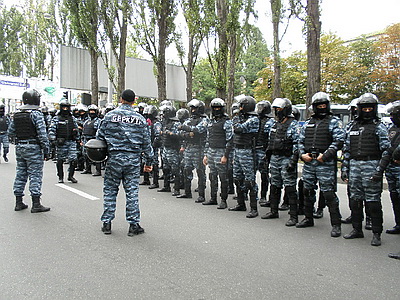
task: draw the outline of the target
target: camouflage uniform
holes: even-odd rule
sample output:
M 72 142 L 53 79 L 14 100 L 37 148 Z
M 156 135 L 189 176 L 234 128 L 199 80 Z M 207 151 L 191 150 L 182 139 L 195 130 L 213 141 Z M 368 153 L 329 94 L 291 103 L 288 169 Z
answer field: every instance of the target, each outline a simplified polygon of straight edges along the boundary
M 181 135 L 185 142 L 184 159 L 184 179 L 185 193 L 177 197 L 180 198 L 192 198 L 191 188 L 191 184 L 193 177 L 193 170 L 196 168 L 198 180 L 198 190 L 199 196 L 195 202 L 200 203 L 205 202 L 205 191 L 206 185 L 205 166 L 203 165 L 204 149 L 205 139 L 207 134 L 207 130 L 209 119 L 203 115 L 192 115 L 192 117 L 185 121 L 183 125 L 180 125 Z
M 56 145 L 57 165 L 56 163 L 57 171 L 57 175 L 59 179 L 59 183 L 62 183 L 64 175 L 63 166 L 64 161 L 69 162 L 68 176 L 68 180 L 74 183 L 78 181 L 73 177 L 77 161 L 77 141 L 79 141 L 79 137 L 78 126 L 75 118 L 71 114 L 63 115 L 59 112 L 52 120 L 49 130 L 49 140 Z
M 8 135 L 16 143 L 16 175 L 13 188 L 16 199 L 16 204 L 15 211 L 26 209 L 27 207 L 22 200 L 26 183 L 29 177 L 29 189 L 33 203 L 31 211 L 33 213 L 49 211 L 51 209 L 41 205 L 40 202 L 42 183 L 44 159 L 47 159 L 49 152 L 49 142 L 46 130 L 46 127 L 43 115 L 38 109 L 38 105 L 30 105 L 33 103 L 40 103 L 40 96 L 38 92 L 34 90 L 29 90 L 23 93 L 23 100 L 25 104 L 15 114 L 8 129 Z
M 208 202 L 203 202 L 203 205 L 208 205 L 217 204 L 218 182 L 218 176 L 221 183 L 221 204 L 217 207 L 223 209 L 227 207 L 226 201 L 228 197 L 228 187 L 227 164 L 221 164 L 221 158 L 223 157 L 228 158 L 232 147 L 231 142 L 233 135 L 232 121 L 225 115 L 211 118 L 208 126 L 205 150 L 205 155 L 207 159 L 207 163 L 210 169 L 209 176 L 211 191 L 211 198 Z
M 337 151 L 342 149 L 345 137 L 345 132 L 341 120 L 337 117 L 331 115 L 327 115 L 322 118 L 314 116 L 305 122 L 301 129 L 299 141 L 299 151 L 300 157 L 304 154 L 311 154 L 313 159 L 309 162 L 304 162 L 302 176 L 304 187 L 304 207 L 305 217 L 311 226 L 313 223 L 313 210 L 315 199 L 315 192 L 317 188 L 317 181 L 330 212 L 331 225 L 338 227 L 334 230 L 339 230 L 341 224 L 339 208 L 339 200 L 336 195 L 337 185 Z M 323 154 L 322 158 L 324 162 L 317 161 L 318 154 Z M 339 231 L 333 235 L 336 237 L 340 235 Z
M 146 165 L 151 166 L 153 154 L 147 123 L 144 117 L 134 111 L 133 106 L 126 104 L 122 104 L 121 106 L 107 113 L 101 123 L 100 127 L 97 132 L 96 139 L 103 140 L 107 143 L 109 156 L 106 166 L 104 178 L 104 211 L 101 217 L 103 223 L 110 224 L 115 217 L 116 201 L 120 183 L 122 182 L 126 195 L 126 220 L 131 224 L 138 224 L 140 221 L 140 213 L 138 199 L 140 171 L 140 161 L 141 153 L 145 153 Z
M 267 152 L 270 156 L 270 202 L 271 210 L 272 211 L 261 217 L 265 219 L 276 218 L 279 216 L 278 210 L 278 206 L 281 198 L 282 188 L 285 187 L 285 192 L 288 196 L 289 200 L 289 212 L 290 218 L 286 225 L 289 226 L 293 226 L 297 220 L 297 192 L 296 188 L 297 184 L 297 168 L 298 152 L 299 124 L 293 117 L 289 115 L 284 123 L 282 123 L 272 119 L 265 124 L 266 129 L 265 129 L 269 137 Z
M 82 140 L 83 144 L 86 144 L 90 139 L 94 139 L 96 137 L 96 133 L 99 127 L 102 120 L 98 117 L 90 118 L 90 117 L 83 123 L 82 130 Z M 91 168 L 92 163 L 85 152 L 85 150 L 83 150 L 83 152 L 85 160 L 85 170 L 81 173 L 84 174 L 90 174 L 92 173 Z M 93 176 L 97 176 L 101 175 L 101 163 L 96 162 L 98 163 L 94 163 L 96 171 L 93 174 Z
M 381 245 L 381 241 L 380 236 L 383 229 L 383 215 L 381 202 L 382 184 L 382 178 L 373 180 L 376 171 L 377 171 L 382 155 L 386 156 L 386 151 L 390 146 L 387 127 L 376 117 L 364 116 L 363 108 L 375 107 L 375 115 L 377 110 L 377 97 L 367 93 L 360 97 L 357 105 L 359 117 L 355 119 L 346 135 L 345 143 L 343 148 L 344 158 L 342 165 L 342 180 L 348 179 L 351 194 L 350 203 L 353 231 L 343 237 L 349 239 L 364 237 L 362 230 L 363 201 L 366 200 L 366 205 L 369 209 L 371 215 L 373 238 L 370 245 L 377 246 Z
M 6 115 L 4 115 L 4 109 L 2 115 L 0 115 L 0 151 L 2 146 L 3 148 L 3 157 L 6 162 L 8 162 L 7 153 L 8 155 L 9 149 L 9 139 L 7 131 L 10 124 L 10 118 Z
M 253 106 L 251 111 L 240 113 L 240 115 L 233 118 L 234 137 L 233 138 L 234 149 L 233 166 L 233 177 L 235 182 L 237 194 L 237 205 L 229 209 L 231 211 L 246 211 L 245 199 L 245 195 L 249 190 L 250 204 L 251 212 L 246 216 L 252 218 L 258 216 L 257 201 L 257 195 L 258 187 L 256 181 L 256 167 L 255 144 L 255 137 L 259 130 L 259 120 L 254 110 Z

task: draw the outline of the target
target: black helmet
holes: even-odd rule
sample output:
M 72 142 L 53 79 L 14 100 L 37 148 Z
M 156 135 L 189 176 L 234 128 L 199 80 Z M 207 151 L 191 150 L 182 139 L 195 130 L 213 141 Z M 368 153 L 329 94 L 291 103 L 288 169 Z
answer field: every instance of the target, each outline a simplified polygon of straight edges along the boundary
M 212 114 L 214 117 L 219 116 L 223 116 L 225 113 L 225 107 L 226 105 L 224 101 L 220 98 L 215 98 L 211 101 L 210 105 L 212 110 Z
M 57 109 L 53 107 L 52 107 L 50 108 L 49 109 L 49 114 L 54 117 L 57 112 Z
M 69 100 L 64 99 L 62 100 L 61 100 L 59 104 L 61 109 L 63 107 L 68 107 L 69 110 L 71 106 L 70 102 L 67 101 Z
M 147 106 L 147 104 L 143 102 L 139 102 L 141 103 L 138 103 L 137 108 L 138 108 L 138 112 L 143 115 L 144 114 L 144 110 Z
M 298 121 L 300 120 L 300 112 L 298 108 L 294 106 L 292 106 L 292 113 L 295 119 Z
M 318 92 L 314 94 L 312 98 L 312 106 L 314 114 L 317 116 L 323 117 L 331 113 L 330 106 L 330 97 L 327 93 L 323 92 Z M 320 106 L 322 104 L 326 104 L 326 107 L 324 108 L 318 108 L 319 104 Z
M 24 92 L 22 96 L 23 103 L 27 105 L 35 105 L 39 106 L 40 104 L 40 99 L 41 95 L 40 94 L 37 90 L 33 89 L 29 89 Z
M 241 113 L 249 113 L 254 111 L 256 106 L 256 102 L 254 98 L 250 96 L 245 96 L 239 100 L 239 108 Z
M 273 100 L 272 107 L 274 110 L 275 117 L 278 121 L 282 121 L 287 117 L 289 117 L 292 113 L 292 105 L 290 100 L 286 98 L 277 98 Z M 282 110 L 277 110 L 280 109 Z
M 359 99 L 357 103 L 357 114 L 360 119 L 365 120 L 371 120 L 377 118 L 378 109 L 378 99 L 375 94 L 369 93 L 364 93 Z M 371 112 L 367 112 L 363 111 L 363 108 L 372 108 Z
M 266 100 L 262 100 L 256 104 L 256 111 L 259 116 L 266 116 L 271 113 L 271 104 L 270 102 Z
M 94 162 L 101 162 L 107 159 L 107 145 L 105 141 L 94 139 L 90 139 L 85 145 L 86 152 L 89 159 Z
M 1 101 L 0 103 L 0 116 L 4 116 L 5 112 L 5 106 Z
M 163 114 L 164 119 L 168 119 L 172 118 L 176 116 L 176 108 L 172 106 L 166 105 L 164 105 L 160 107 L 160 110 Z
M 390 116 L 392 121 L 396 126 L 400 126 L 400 100 L 397 100 L 386 105 L 386 112 L 391 115 Z
M 204 102 L 201 101 L 197 99 L 192 99 L 191 101 L 187 103 L 187 106 L 189 109 L 191 116 L 199 116 L 203 115 L 205 111 L 205 107 Z
M 179 109 L 176 113 L 176 115 L 180 122 L 182 123 L 190 117 L 190 114 L 188 110 L 184 108 Z
M 115 108 L 114 104 L 110 103 L 108 103 L 105 108 L 105 113 L 109 113 L 107 112 L 114 110 Z
M 146 117 L 152 120 L 155 120 L 158 114 L 158 112 L 157 108 L 153 105 L 148 105 L 144 108 L 143 115 Z

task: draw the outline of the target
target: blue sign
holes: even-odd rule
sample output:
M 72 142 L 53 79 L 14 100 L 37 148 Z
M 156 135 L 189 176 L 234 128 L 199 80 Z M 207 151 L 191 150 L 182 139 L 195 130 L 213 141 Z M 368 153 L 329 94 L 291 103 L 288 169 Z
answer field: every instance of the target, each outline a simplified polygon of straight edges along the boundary
M 0 85 L 5 85 L 17 87 L 29 88 L 30 86 L 30 85 L 27 81 L 26 83 L 22 82 L 17 82 L 4 80 L 0 80 Z

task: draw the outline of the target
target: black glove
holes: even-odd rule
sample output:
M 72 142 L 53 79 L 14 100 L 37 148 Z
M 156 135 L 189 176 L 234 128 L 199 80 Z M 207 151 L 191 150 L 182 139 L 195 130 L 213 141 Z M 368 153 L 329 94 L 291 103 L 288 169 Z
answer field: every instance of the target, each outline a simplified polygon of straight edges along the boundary
M 234 127 L 234 133 L 238 133 L 236 134 L 241 133 L 243 132 L 243 128 L 239 127 Z
M 189 126 L 187 125 L 182 124 L 184 125 L 179 125 L 179 130 L 181 130 L 189 132 L 193 129 Z
M 57 138 L 56 142 L 56 146 L 61 146 L 65 144 L 66 139 L 64 138 Z
M 376 182 L 380 182 L 383 178 L 383 172 L 377 171 L 376 171 L 370 179 L 371 181 Z
M 342 169 L 341 174 L 341 178 L 343 181 L 347 181 L 349 179 L 349 175 L 347 171 L 343 171 Z
M 296 170 L 297 162 L 295 162 L 291 160 L 286 167 L 286 171 L 289 172 L 294 172 Z
M 337 153 L 335 149 L 330 148 L 326 150 L 323 154 L 322 158 L 324 162 L 328 162 L 331 161 L 337 157 L 337 156 L 336 152 Z
M 50 157 L 49 153 L 44 153 L 44 160 L 47 161 L 51 158 Z

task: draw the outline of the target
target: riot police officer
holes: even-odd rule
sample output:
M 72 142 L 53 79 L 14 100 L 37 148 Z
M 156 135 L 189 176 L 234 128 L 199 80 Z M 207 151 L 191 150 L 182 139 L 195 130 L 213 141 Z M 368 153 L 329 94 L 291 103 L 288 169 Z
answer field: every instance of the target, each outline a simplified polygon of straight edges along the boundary
M 104 178 L 104 211 L 101 217 L 103 223 L 102 230 L 104 234 L 111 234 L 111 222 L 115 218 L 116 200 L 119 186 L 122 181 L 126 196 L 126 219 L 130 225 L 128 232 L 128 236 L 133 236 L 139 234 L 144 233 L 144 229 L 140 225 L 140 213 L 138 199 L 140 171 L 140 161 L 142 153 L 144 154 L 145 164 L 145 171 L 150 173 L 152 163 L 153 153 L 146 119 L 141 115 L 135 112 L 132 106 L 135 99 L 135 94 L 132 90 L 128 89 L 122 92 L 120 100 L 122 105 L 106 114 L 97 132 L 96 138 L 106 142 L 109 156 L 106 166 Z
M 16 175 L 13 188 L 16 201 L 15 211 L 19 211 L 29 207 L 23 203 L 24 189 L 29 177 L 29 189 L 32 199 L 32 204 L 31 213 L 48 212 L 50 208 L 41 205 L 41 192 L 43 172 L 44 160 L 47 160 L 49 156 L 49 142 L 46 130 L 46 127 L 43 115 L 39 110 L 40 100 L 40 95 L 36 90 L 32 89 L 24 92 L 22 96 L 23 104 L 14 115 L 13 119 L 10 124 L 8 131 L 10 138 L 15 141 L 16 147 Z
M 204 205 L 217 205 L 218 210 L 227 208 L 228 188 L 227 165 L 227 161 L 232 147 L 231 142 L 233 135 L 233 130 L 231 121 L 225 112 L 225 102 L 219 98 L 214 98 L 210 103 L 212 118 L 208 124 L 205 150 L 205 154 L 203 160 L 204 165 L 208 165 L 210 168 L 209 176 L 211 191 L 211 199 L 202 203 Z M 221 194 L 220 192 L 221 201 L 219 205 L 217 200 L 218 186 L 218 176 L 221 183 Z
M 101 120 L 99 117 L 99 108 L 94 104 L 92 104 L 87 107 L 88 113 L 88 118 L 83 124 L 82 135 L 83 139 L 82 140 L 83 144 L 87 143 L 90 139 L 94 139 L 101 122 Z M 85 158 L 85 170 L 80 174 L 90 174 L 94 176 L 101 176 L 101 163 L 95 161 L 95 172 L 92 174 L 92 173 L 91 168 L 92 163 L 84 152 Z
M 163 115 L 162 128 L 160 136 L 155 141 L 155 145 L 162 148 L 162 152 L 164 183 L 164 187 L 156 191 L 161 192 L 171 192 L 170 183 L 172 176 L 174 179 L 174 191 L 172 195 L 176 196 L 180 195 L 180 162 L 179 158 L 180 138 L 178 127 L 180 123 L 176 115 L 176 110 L 174 106 L 164 105 L 159 108 Z
M 270 206 L 271 210 L 267 214 L 262 216 L 263 219 L 273 219 L 279 217 L 278 207 L 281 197 L 282 189 L 283 185 L 289 201 L 289 213 L 290 217 L 285 226 L 295 226 L 298 220 L 297 213 L 297 192 L 296 188 L 297 182 L 298 143 L 299 133 L 299 126 L 297 121 L 292 114 L 292 105 L 290 100 L 286 98 L 276 98 L 271 105 L 275 116 L 275 120 L 272 119 L 266 123 L 266 131 L 269 136 L 267 151 L 268 156 L 270 156 L 270 172 L 271 176 L 270 191 Z
M 250 205 L 250 212 L 245 216 L 249 218 L 254 218 L 258 216 L 257 199 L 257 195 L 258 187 L 256 181 L 256 157 L 255 150 L 256 136 L 259 130 L 259 124 L 260 122 L 255 111 L 256 103 L 255 99 L 250 96 L 245 96 L 239 100 L 239 115 L 232 119 L 234 133 L 233 142 L 234 148 L 233 171 L 233 177 L 235 182 L 237 195 L 237 205 L 228 209 L 231 211 L 246 211 L 245 196 L 249 191 Z
M 400 165 L 394 162 L 391 158 L 391 156 L 383 156 L 380 163 L 379 172 L 376 172 L 376 176 L 380 181 L 383 174 L 383 170 L 386 169 L 385 173 L 387 181 L 394 215 L 395 223 L 394 227 L 386 230 L 386 233 L 391 234 L 400 234 Z M 392 122 L 388 130 L 389 132 L 389 138 L 392 146 L 388 149 L 392 152 L 400 145 L 400 100 L 389 103 L 386 107 L 386 110 L 390 115 Z
M 184 124 L 179 125 L 178 129 L 181 130 L 181 136 L 184 140 L 185 145 L 184 148 L 184 187 L 185 189 L 184 194 L 179 195 L 178 198 L 192 198 L 191 185 L 193 177 L 193 170 L 196 169 L 198 178 L 198 198 L 194 201 L 197 203 L 201 203 L 205 201 L 205 190 L 206 186 L 205 167 L 203 163 L 205 138 L 207 134 L 208 120 L 207 116 L 205 114 L 205 106 L 203 102 L 193 98 L 187 105 L 191 116 Z
M 56 145 L 57 158 L 57 162 L 56 166 L 57 170 L 58 182 L 63 184 L 64 180 L 64 175 L 63 164 L 66 159 L 69 163 L 68 175 L 67 180 L 73 183 L 77 183 L 77 181 L 74 177 L 75 169 L 77 161 L 77 142 L 79 138 L 78 126 L 76 121 L 71 112 L 71 105 L 66 99 L 60 100 L 60 110 L 52 120 L 49 130 L 49 140 Z
M 180 189 L 184 189 L 184 148 L 182 147 L 179 152 L 180 172 Z M 177 109 L 176 116 L 181 124 L 184 124 L 186 120 L 190 118 L 190 114 L 188 109 L 184 108 Z M 181 144 L 183 143 L 181 140 Z
M 337 151 L 342 149 L 345 137 L 345 132 L 341 121 L 339 118 L 332 115 L 330 107 L 330 98 L 328 94 L 323 92 L 318 92 L 312 96 L 312 106 L 314 114 L 306 121 L 301 130 L 299 142 L 299 148 L 300 158 L 304 161 L 303 172 L 302 176 L 304 187 L 303 191 L 304 195 L 304 208 L 305 218 L 295 226 L 299 228 L 314 226 L 313 211 L 315 200 L 315 195 L 318 181 L 322 195 L 329 210 L 332 228 L 331 233 L 332 238 L 341 236 L 341 224 L 339 208 L 339 200 L 336 194 L 337 186 Z
M 365 205 L 369 208 L 371 216 L 373 237 L 371 243 L 374 246 L 381 246 L 381 233 L 383 229 L 383 215 L 381 202 L 382 182 L 381 178 L 373 178 L 374 176 L 383 152 L 390 147 L 390 143 L 387 129 L 377 116 L 378 100 L 374 94 L 366 93 L 360 97 L 357 103 L 357 117 L 354 121 L 346 136 L 345 144 L 343 148 L 344 156 L 341 175 L 342 179 L 350 184 L 350 204 L 353 230 L 343 237 L 347 239 L 361 238 L 365 237 L 362 230 L 363 200 L 367 201 Z
M 0 103 L 0 151 L 2 146 L 3 150 L 3 158 L 5 162 L 8 162 L 8 158 L 7 155 L 9 151 L 9 142 L 8 133 L 7 133 L 10 122 L 9 116 L 5 115 L 5 105 L 2 103 Z
M 260 121 L 260 125 L 258 133 L 256 139 L 256 149 L 255 149 L 257 161 L 256 163 L 257 169 L 260 173 L 261 177 L 261 187 L 260 191 L 261 195 L 259 202 L 260 206 L 267 207 L 267 195 L 269 184 L 269 162 L 265 154 L 267 148 L 268 142 L 268 136 L 265 130 L 265 124 L 270 120 L 271 108 L 271 104 L 268 100 L 264 100 L 256 103 L 256 110 L 258 117 Z

